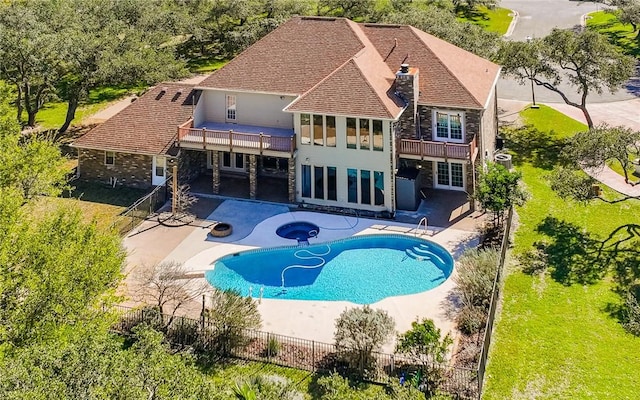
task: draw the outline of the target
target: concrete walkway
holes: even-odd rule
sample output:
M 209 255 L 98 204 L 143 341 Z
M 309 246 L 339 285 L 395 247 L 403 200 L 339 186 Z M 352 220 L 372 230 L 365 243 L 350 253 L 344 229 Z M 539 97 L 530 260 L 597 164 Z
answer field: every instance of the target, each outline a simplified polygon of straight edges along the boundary
M 588 105 L 588 109 L 593 120 L 596 125 L 606 123 L 613 126 L 622 125 L 635 130 L 640 130 L 640 99 L 635 100 Z M 607 166 L 601 168 L 584 170 L 587 174 L 607 186 L 627 196 L 634 197 L 640 196 L 640 185 L 634 185 L 626 183 L 623 176 L 617 173 Z M 525 108 L 529 103 L 524 101 L 499 99 L 498 104 L 500 121 L 511 125 L 518 124 L 519 111 Z M 567 104 L 550 103 L 546 105 L 576 120 L 586 124 L 584 116 L 580 110 Z

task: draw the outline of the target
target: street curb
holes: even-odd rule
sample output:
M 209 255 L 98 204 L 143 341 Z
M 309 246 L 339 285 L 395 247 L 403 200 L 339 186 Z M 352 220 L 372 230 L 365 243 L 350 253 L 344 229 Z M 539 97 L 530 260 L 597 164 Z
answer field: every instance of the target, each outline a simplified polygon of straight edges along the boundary
M 519 18 L 519 14 L 518 12 L 514 10 L 510 10 L 513 17 L 511 22 L 508 28 L 506 33 L 502 36 L 505 37 L 510 37 L 512 34 L 517 24 Z

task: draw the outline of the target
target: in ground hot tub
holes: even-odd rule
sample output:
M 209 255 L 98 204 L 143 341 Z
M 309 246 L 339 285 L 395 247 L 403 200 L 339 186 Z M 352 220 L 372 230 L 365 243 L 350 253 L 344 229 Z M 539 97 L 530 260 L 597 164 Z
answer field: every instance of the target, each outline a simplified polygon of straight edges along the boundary
M 305 241 L 312 237 L 316 237 L 321 229 L 318 226 L 312 223 L 303 221 L 298 221 L 283 225 L 276 229 L 276 234 L 279 236 L 287 239 L 291 239 L 301 241 Z

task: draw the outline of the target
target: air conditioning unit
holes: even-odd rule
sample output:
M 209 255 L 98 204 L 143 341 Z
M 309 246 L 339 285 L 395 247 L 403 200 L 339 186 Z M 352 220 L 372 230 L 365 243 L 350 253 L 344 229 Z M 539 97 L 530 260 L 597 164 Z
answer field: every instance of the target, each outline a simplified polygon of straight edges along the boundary
M 496 163 L 501 165 L 505 167 L 507 170 L 511 170 L 513 168 L 512 161 L 512 156 L 508 154 L 501 153 L 497 153 L 494 157 Z

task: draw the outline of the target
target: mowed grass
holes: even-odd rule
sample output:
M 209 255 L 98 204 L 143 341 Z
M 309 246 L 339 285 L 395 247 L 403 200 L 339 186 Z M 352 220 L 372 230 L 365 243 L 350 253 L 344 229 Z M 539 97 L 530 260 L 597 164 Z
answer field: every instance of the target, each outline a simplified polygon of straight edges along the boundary
M 624 25 L 620 22 L 615 14 L 603 11 L 590 13 L 587 22 L 587 27 L 595 30 L 609 38 L 609 41 L 619 47 L 624 53 L 640 59 L 640 42 L 636 38 L 639 32 L 633 31 L 633 27 L 629 24 Z
M 589 284 L 568 283 L 552 273 L 526 274 L 518 267 L 511 267 L 504 284 L 502 309 L 494 332 L 483 399 L 638 399 L 640 384 L 640 339 L 625 332 L 615 314 L 623 300 L 614 290 L 615 286 L 611 272 Z M 519 218 L 513 250 L 515 258 L 533 247 L 534 242 L 545 240 L 562 244 L 560 233 L 548 228 L 549 221 L 556 221 L 556 228 L 565 224 L 576 228 L 575 236 L 588 231 L 602 240 L 619 227 L 639 221 L 640 200 L 629 200 L 613 204 L 593 200 L 586 205 L 560 199 L 551 189 L 545 177 L 549 170 L 547 165 L 538 166 L 535 158 L 522 162 L 516 155 L 515 159 L 531 197 L 525 205 L 517 210 Z M 585 126 L 552 110 L 543 108 L 539 110 L 528 109 L 521 114 L 523 121 L 542 129 L 554 128 L 552 139 L 568 137 Z M 617 194 L 605 187 L 605 198 L 617 198 Z M 602 265 L 593 265 L 595 269 L 606 268 Z
M 472 12 L 466 14 L 460 14 L 456 17 L 461 21 L 466 21 L 478 25 L 491 32 L 495 32 L 503 36 L 507 31 L 512 20 L 511 11 L 510 9 L 496 7 L 491 9 L 483 6 L 479 6 Z
M 72 182 L 74 187 L 71 191 L 67 191 L 60 197 L 43 197 L 38 200 L 36 208 L 34 207 L 35 213 L 49 213 L 59 208 L 78 208 L 81 212 L 85 222 L 90 222 L 95 221 L 99 228 L 108 229 L 119 220 L 119 216 L 132 204 L 148 192 L 144 190 L 127 188 L 114 188 L 98 183 Z

